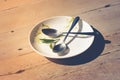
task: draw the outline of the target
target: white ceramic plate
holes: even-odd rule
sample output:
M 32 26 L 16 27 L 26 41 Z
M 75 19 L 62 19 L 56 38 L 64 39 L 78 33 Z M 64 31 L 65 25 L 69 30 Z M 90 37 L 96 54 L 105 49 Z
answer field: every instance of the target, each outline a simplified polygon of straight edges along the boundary
M 94 40 L 94 36 L 82 35 L 78 35 L 73 41 L 68 44 L 69 48 L 70 48 L 70 52 L 67 54 L 63 56 L 59 56 L 58 54 L 53 52 L 51 48 L 51 44 L 41 43 L 43 42 L 39 39 L 53 39 L 45 35 L 41 32 L 41 29 L 46 28 L 53 28 L 59 31 L 64 32 L 68 31 L 71 24 L 73 20 L 73 17 L 67 16 L 55 16 L 57 17 L 53 17 L 45 20 L 41 22 L 35 26 L 33 28 L 31 32 L 30 33 L 29 41 L 31 46 L 33 49 L 34 50 L 41 55 L 45 56 L 46 57 L 59 59 L 72 57 L 80 54 L 87 50 L 92 44 Z M 82 20 L 82 23 L 77 23 L 75 27 L 73 28 L 72 32 L 79 32 L 77 31 L 81 32 L 79 31 L 84 32 L 93 32 L 93 30 L 89 24 Z M 74 37 L 68 37 L 66 41 L 66 43 L 67 43 Z M 61 42 L 62 40 L 64 37 L 64 36 L 61 37 L 57 39 L 55 37 L 54 40 L 56 40 L 60 39 Z M 73 36 L 75 35 L 71 35 L 69 36 Z

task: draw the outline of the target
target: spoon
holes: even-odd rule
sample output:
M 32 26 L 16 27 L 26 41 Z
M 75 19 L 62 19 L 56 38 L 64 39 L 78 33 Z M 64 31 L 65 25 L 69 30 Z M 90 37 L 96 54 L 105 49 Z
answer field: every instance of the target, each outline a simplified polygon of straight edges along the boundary
M 53 38 L 56 38 L 62 35 L 67 34 L 67 32 L 60 32 L 55 29 L 49 28 L 44 28 L 46 29 L 42 29 L 42 32 L 46 35 Z M 94 35 L 96 33 L 92 32 L 71 32 L 68 34 L 76 34 L 89 35 Z
M 63 40 L 62 43 L 56 44 L 55 44 L 53 48 L 53 52 L 59 53 L 62 53 L 64 56 L 66 54 L 66 50 L 70 48 L 66 45 L 68 44 L 65 44 L 65 42 L 69 34 L 79 20 L 79 19 L 78 15 L 77 17 L 75 17 L 74 21 L 73 21 L 71 26 L 69 30 Z M 68 52 L 67 51 L 67 53 L 68 53 Z M 62 54 L 60 54 L 60 55 L 61 55 Z

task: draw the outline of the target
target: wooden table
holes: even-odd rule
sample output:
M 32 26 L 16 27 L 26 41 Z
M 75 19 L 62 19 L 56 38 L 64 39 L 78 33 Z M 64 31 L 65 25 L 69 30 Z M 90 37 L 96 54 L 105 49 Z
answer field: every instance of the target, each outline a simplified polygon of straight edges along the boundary
M 120 27 L 120 0 L 50 0 L 0 0 L 0 80 L 120 80 Z M 104 49 L 100 55 L 95 59 L 83 64 L 71 65 L 64 65 L 57 63 L 53 62 L 42 56 L 33 51 L 30 47 L 28 41 L 28 36 L 29 32 L 32 28 L 34 26 L 42 20 L 49 17 L 55 16 L 59 16 L 60 15 L 64 15 L 75 16 L 77 15 L 90 24 L 94 26 L 94 28 L 98 30 L 104 37 L 105 41 L 105 45 Z

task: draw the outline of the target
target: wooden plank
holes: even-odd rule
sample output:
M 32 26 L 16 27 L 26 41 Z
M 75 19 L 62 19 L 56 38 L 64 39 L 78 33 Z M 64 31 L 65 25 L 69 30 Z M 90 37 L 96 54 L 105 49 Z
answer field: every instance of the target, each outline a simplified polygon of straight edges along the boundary
M 35 4 L 28 5 L 24 5 L 19 7 L 12 10 L 4 11 L 3 10 L 0 14 L 1 21 L 0 19 L 1 28 L 0 31 L 1 33 L 4 32 L 14 29 L 18 28 L 26 27 L 22 25 L 26 25 L 31 23 L 32 25 L 35 24 L 44 18 L 52 16 L 63 15 L 80 15 L 75 13 L 79 13 L 78 12 L 80 13 L 91 10 L 92 9 L 93 9 L 97 8 L 102 7 L 109 4 L 115 4 L 119 3 L 118 0 L 112 1 L 114 0 L 107 0 L 103 2 L 100 1 L 102 0 L 98 0 L 93 3 L 94 2 L 90 1 L 86 3 L 87 0 L 81 1 L 76 0 L 76 1 L 69 0 L 69 5 L 68 3 L 67 5 L 68 1 L 64 1 L 60 0 L 59 2 L 53 0 L 53 2 L 45 1 L 40 2 Z M 3 25 L 6 26 L 6 27 L 2 27 Z M 34 21 L 38 21 L 36 22 L 34 24 Z M 12 16 L 12 21 L 11 19 Z M 71 7 L 72 5 L 72 9 Z M 7 27 L 7 29 L 5 28 Z M 80 4 L 82 5 L 79 5 Z M 56 6 L 58 7 L 55 7 Z M 19 27 L 18 26 L 19 24 Z
M 61 79 L 63 80 L 67 78 L 69 80 L 80 80 L 78 79 L 87 80 L 85 79 L 92 80 L 95 78 L 95 79 L 99 80 L 103 79 L 104 80 L 110 80 L 108 79 L 115 80 L 119 80 L 120 77 L 117 75 L 119 75 L 119 71 L 120 67 L 119 62 L 120 57 L 118 56 L 120 55 L 119 52 L 120 51 L 119 48 L 115 51 L 111 51 L 110 54 L 105 55 L 101 55 L 100 57 L 93 61 L 86 64 L 74 66 L 70 66 L 60 65 L 53 63 L 47 60 L 43 57 L 39 55 L 34 53 L 35 52 L 31 52 L 31 54 L 22 56 L 15 57 L 8 60 L 6 60 L 0 61 L 0 64 L 5 64 L 0 66 L 0 79 L 5 80 L 20 79 L 25 80 L 26 78 L 32 80 L 42 79 L 45 80 L 54 80 L 56 79 L 61 80 Z M 112 41 L 116 41 L 118 39 L 119 41 L 120 34 L 115 35 L 115 34 L 109 36 L 109 40 L 111 38 Z M 110 46 L 112 45 L 108 45 L 108 49 Z M 9 65 L 9 66 L 6 65 L 10 64 Z M 118 66 L 113 66 L 116 65 Z M 114 39 L 113 37 L 114 35 Z
M 41 10 L 48 9 L 46 8 L 51 7 L 50 8 L 50 11 L 45 10 L 42 14 L 42 11 L 40 14 L 40 9 L 42 8 L 39 9 L 40 6 L 38 4 L 34 5 L 35 4 L 28 6 L 24 6 L 15 10 L 14 10 L 9 13 L 5 12 L 5 14 L 1 14 L 0 16 L 1 18 L 0 25 L 1 29 L 0 30 L 0 45 L 3 46 L 0 51 L 1 55 L 0 59 L 2 59 L 23 54 L 27 53 L 31 51 L 31 48 L 29 47 L 28 40 L 28 36 L 29 32 L 34 25 L 36 25 L 36 24 L 47 16 L 47 17 L 52 15 L 54 14 L 49 13 L 50 14 L 46 13 L 52 11 L 56 12 L 57 16 L 59 14 L 66 14 L 66 12 L 64 13 L 57 12 L 55 11 L 58 9 L 52 10 L 53 6 L 52 8 L 47 2 L 47 4 L 43 4 L 47 6 L 48 7 L 42 7 L 43 9 Z M 80 7 L 79 4 L 77 9 L 80 9 L 79 11 L 76 11 L 75 7 L 75 13 L 70 12 L 69 14 L 72 15 L 80 15 L 83 19 L 84 20 L 96 27 L 99 30 L 101 30 L 101 32 L 106 34 L 111 32 L 112 34 L 112 30 L 116 31 L 119 27 L 119 25 L 117 25 L 119 22 L 119 17 L 118 17 L 120 14 L 120 10 L 117 9 L 120 7 L 119 5 L 112 6 L 105 8 L 101 8 L 97 10 L 89 12 L 82 11 L 86 13 L 82 13 L 81 11 L 81 5 Z M 108 29 L 106 29 L 110 26 L 114 26 L 116 27 L 112 27 Z M 17 50 L 20 48 L 24 49 L 21 51 Z M 111 3 L 112 5 L 117 4 L 115 0 L 115 3 Z M 25 44 L 19 44 L 19 42 L 23 42 Z M 88 3 L 86 4 L 85 2 L 83 3 L 87 5 Z M 60 4 L 62 4 L 62 0 L 61 2 Z M 77 2 L 73 4 L 77 4 Z M 65 11 L 68 9 L 67 7 Z M 70 11 L 72 10 L 68 10 L 68 12 Z M 8 55 L 8 51 L 10 51 L 9 53 Z M 72 2 L 69 3 L 72 4 Z M 63 8 L 62 6 L 61 10 Z M 101 10 L 101 12 L 98 11 Z M 93 4 L 92 2 L 91 5 Z M 4 27 L 1 26 L 6 26 Z M 10 32 L 13 31 L 15 32 Z M 21 36 L 23 37 L 18 37 Z M 101 2 L 100 4 L 102 4 Z M 59 6 L 61 5 L 57 5 Z M 12 21 L 11 19 L 12 17 Z M 113 22 L 114 20 L 114 24 Z M 99 4 L 99 1 L 98 2 Z M 41 3 L 42 5 L 42 2 Z M 107 27 L 104 27 L 105 26 Z
M 120 9 L 117 8 L 120 8 L 120 4 L 117 5 L 105 8 L 100 9 L 93 11 L 87 12 L 81 15 L 85 21 L 86 21 L 92 25 L 93 23 L 93 26 L 99 30 L 104 34 L 107 35 L 119 30 L 120 30 L 120 29 L 119 25 L 118 25 L 120 21 L 119 22 L 120 16 Z
M 58 1 L 54 0 L 50 1 L 46 0 L 23 0 L 25 1 L 17 0 L 1 0 L 0 7 L 0 66 L 0 80 L 27 80 L 25 79 L 32 80 L 84 80 L 95 80 L 93 79 L 100 80 L 118 80 L 120 79 L 119 74 L 120 76 L 120 63 L 119 65 L 120 57 L 120 42 L 119 44 L 120 38 L 120 29 L 119 25 L 120 17 L 120 0 L 107 0 L 103 1 L 99 0 L 91 0 L 93 1 L 87 0 L 60 0 Z M 102 33 L 106 40 L 110 40 L 111 42 L 110 44 L 106 44 L 105 48 L 101 55 L 96 59 L 88 63 L 74 66 L 70 66 L 57 64 L 50 61 L 36 53 L 31 49 L 28 43 L 28 36 L 29 32 L 33 26 L 34 26 L 39 22 L 44 19 L 53 16 L 57 16 L 60 15 L 68 15 L 73 16 L 80 15 L 82 19 L 86 21 L 92 25 L 98 30 Z M 15 8 L 14 9 L 15 6 L 19 6 Z
M 23 1 L 19 0 L 0 0 L 0 11 L 4 11 L 13 9 L 23 5 L 33 4 L 41 1 L 42 0 L 21 0 Z

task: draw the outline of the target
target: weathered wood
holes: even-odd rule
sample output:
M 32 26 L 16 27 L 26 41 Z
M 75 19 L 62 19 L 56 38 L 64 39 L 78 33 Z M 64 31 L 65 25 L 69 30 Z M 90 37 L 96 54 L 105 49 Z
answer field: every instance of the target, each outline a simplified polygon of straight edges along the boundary
M 67 80 L 100 80 L 119 80 L 120 78 L 120 53 L 120 26 L 119 28 L 120 20 L 120 0 L 107 0 L 103 1 L 99 0 L 59 0 L 60 1 L 54 0 L 22 0 L 24 1 L 18 0 L 1 0 L 0 3 L 0 80 Z M 102 33 L 105 38 L 106 42 L 108 40 L 109 44 L 106 44 L 104 50 L 100 56 L 96 59 L 88 63 L 74 66 L 70 66 L 57 64 L 48 60 L 42 56 L 34 52 L 30 47 L 28 41 L 28 35 L 31 28 L 44 19 L 53 16 L 57 16 L 60 15 L 67 15 L 74 16 L 79 15 L 82 19 L 86 21 L 92 25 L 99 31 Z

